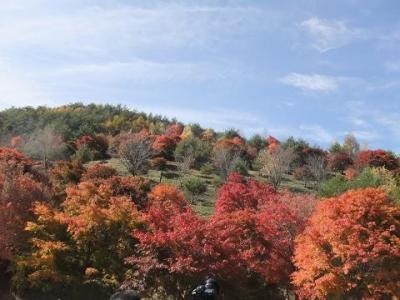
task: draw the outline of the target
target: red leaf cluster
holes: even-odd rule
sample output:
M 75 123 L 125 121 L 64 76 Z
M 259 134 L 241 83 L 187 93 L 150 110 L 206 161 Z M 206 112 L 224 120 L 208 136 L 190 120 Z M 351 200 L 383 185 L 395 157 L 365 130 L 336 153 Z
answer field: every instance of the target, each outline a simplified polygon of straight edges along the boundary
M 7 259 L 14 254 L 14 251 L 22 246 L 25 240 L 24 228 L 27 221 L 32 217 L 31 210 L 33 202 L 38 201 L 43 201 L 47 199 L 47 195 L 45 186 L 29 173 L 31 164 L 30 160 L 16 150 L 7 148 L 0 148 L 0 259 Z
M 399 160 L 391 153 L 380 149 L 378 150 L 366 150 L 358 152 L 356 157 L 355 162 L 356 167 L 360 169 L 368 166 L 373 167 L 384 167 L 389 170 L 396 170 L 399 166 Z
M 174 124 L 170 124 L 172 125 L 168 126 L 165 132 L 165 136 L 174 140 L 176 145 L 180 140 L 180 137 L 183 132 L 184 128 L 185 127 L 181 124 L 176 123 Z
M 154 140 L 152 147 L 156 152 L 159 155 L 166 158 L 172 158 L 173 156 L 173 152 L 177 143 L 177 139 L 173 137 L 170 137 L 166 135 L 157 135 Z
M 200 218 L 195 214 L 181 192 L 175 187 L 163 184 L 156 186 L 149 196 L 149 206 L 143 217 L 148 227 L 134 232 L 134 236 L 138 239 L 142 255 L 129 258 L 129 262 L 137 266 L 146 280 L 162 282 L 165 290 L 181 290 L 178 299 L 183 298 L 195 281 L 210 272 L 215 273 L 224 282 L 240 282 L 241 292 L 233 287 L 231 299 L 238 299 L 233 294 L 238 293 L 245 298 L 250 277 L 270 285 L 277 285 L 286 281 L 293 268 L 291 261 L 294 236 L 301 230 L 315 203 L 313 197 L 294 196 L 288 193 L 279 194 L 269 185 L 245 178 L 234 172 L 221 189 L 217 201 L 215 214 L 207 221 Z

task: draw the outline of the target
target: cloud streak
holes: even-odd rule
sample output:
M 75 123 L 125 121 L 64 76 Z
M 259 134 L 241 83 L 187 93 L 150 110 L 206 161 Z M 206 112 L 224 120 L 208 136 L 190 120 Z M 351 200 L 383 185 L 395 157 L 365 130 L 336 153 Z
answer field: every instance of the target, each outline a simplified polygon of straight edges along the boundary
M 335 90 L 339 87 L 337 78 L 318 74 L 309 74 L 291 73 L 286 76 L 280 80 L 284 84 L 305 90 L 316 91 L 331 91 Z
M 300 25 L 300 28 L 307 32 L 312 39 L 312 46 L 317 50 L 322 53 L 338 48 L 342 47 L 356 40 L 364 37 L 366 33 L 365 31 L 357 28 L 352 28 L 347 25 L 344 21 L 332 20 L 325 20 L 315 17 L 303 21 Z

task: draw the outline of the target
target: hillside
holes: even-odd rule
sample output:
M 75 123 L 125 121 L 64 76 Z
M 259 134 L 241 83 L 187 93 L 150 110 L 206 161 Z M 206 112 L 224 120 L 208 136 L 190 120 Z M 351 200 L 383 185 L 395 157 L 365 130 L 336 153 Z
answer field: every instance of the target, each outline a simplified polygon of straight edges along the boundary
M 135 288 L 147 299 L 188 299 L 193 288 L 207 276 L 215 277 L 221 285 L 221 298 L 231 300 L 284 299 L 296 293 L 306 299 L 321 299 L 340 290 L 344 299 L 351 294 L 360 299 L 367 295 L 397 295 L 400 275 L 400 222 L 400 160 L 394 153 L 380 149 L 362 149 L 354 135 L 347 135 L 343 143 L 334 142 L 328 150 L 313 146 L 303 140 L 291 137 L 285 140 L 257 135 L 247 138 L 234 129 L 218 132 L 212 129 L 133 111 L 119 106 L 71 104 L 62 107 L 14 108 L 0 112 L 1 143 L 0 152 L 0 278 L 4 278 L 4 289 L 12 291 L 23 299 L 47 300 L 49 295 L 58 299 L 93 299 L 106 300 L 118 289 Z M 341 282 L 335 279 L 340 273 Z

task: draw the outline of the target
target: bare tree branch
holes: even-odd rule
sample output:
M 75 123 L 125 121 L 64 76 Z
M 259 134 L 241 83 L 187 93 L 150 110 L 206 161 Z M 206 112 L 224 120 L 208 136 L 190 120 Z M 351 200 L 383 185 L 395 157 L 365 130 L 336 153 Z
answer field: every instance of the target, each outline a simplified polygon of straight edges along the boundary
M 284 149 L 279 147 L 273 151 L 265 150 L 261 151 L 259 155 L 258 160 L 261 166 L 260 173 L 264 176 L 268 176 L 269 180 L 275 189 L 278 189 L 283 179 L 284 174 L 289 171 L 291 162 L 294 160 L 295 156 L 294 151 L 290 148 Z
M 316 154 L 312 154 L 314 155 L 310 155 L 306 160 L 306 163 L 307 167 L 315 180 L 317 183 L 317 187 L 319 187 L 324 179 L 325 179 L 328 173 L 328 169 L 327 162 L 325 156 Z
M 125 142 L 120 146 L 119 153 L 121 161 L 125 166 L 130 173 L 134 176 L 144 174 L 148 172 L 149 166 L 149 159 L 153 157 L 152 143 L 149 138 L 137 135 L 133 135 L 130 139 Z
M 225 149 L 219 149 L 214 152 L 213 158 L 213 162 L 215 166 L 220 173 L 221 177 L 225 180 L 228 177 L 229 173 L 233 171 L 236 164 L 240 158 L 240 154 L 236 151 Z

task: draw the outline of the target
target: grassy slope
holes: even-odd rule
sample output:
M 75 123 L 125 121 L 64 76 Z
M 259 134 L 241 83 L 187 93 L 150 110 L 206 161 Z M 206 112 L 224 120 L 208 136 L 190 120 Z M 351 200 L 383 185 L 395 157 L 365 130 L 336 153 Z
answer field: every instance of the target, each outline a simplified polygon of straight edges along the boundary
M 213 214 L 215 205 L 215 200 L 217 196 L 219 187 L 214 184 L 218 179 L 218 175 L 206 175 L 202 174 L 197 170 L 190 170 L 190 174 L 182 174 L 178 171 L 176 171 L 176 163 L 172 162 L 168 162 L 169 170 L 163 172 L 162 182 L 172 184 L 180 187 L 181 180 L 186 176 L 192 176 L 200 178 L 205 181 L 207 185 L 207 189 L 206 193 L 191 201 L 194 209 L 199 215 L 206 217 Z M 305 193 L 313 191 L 305 187 L 303 182 L 299 181 L 288 175 L 285 178 L 280 189 L 287 189 L 293 192 Z M 119 159 L 113 158 L 106 161 L 105 162 L 117 170 L 119 175 L 124 175 L 122 176 L 130 175 L 123 164 L 121 163 Z M 158 184 L 160 177 L 160 171 L 156 170 L 150 170 L 146 176 L 144 177 Z M 259 181 L 267 182 L 267 179 L 258 175 L 258 172 L 254 171 L 250 171 L 249 176 Z M 89 164 L 98 163 L 98 161 L 92 162 Z M 191 199 L 188 195 L 187 199 Z

